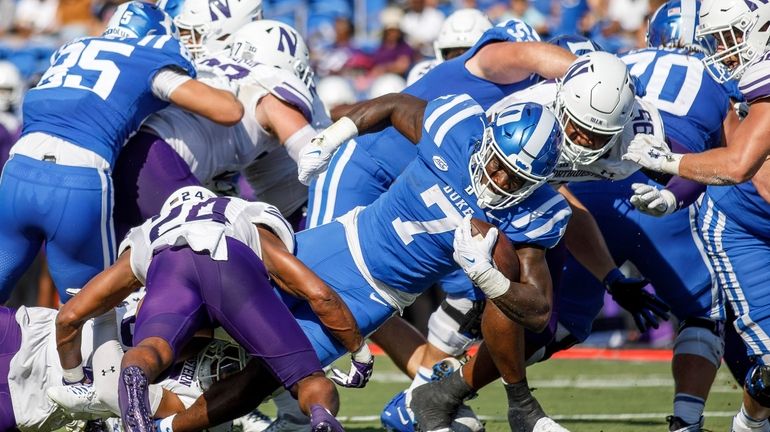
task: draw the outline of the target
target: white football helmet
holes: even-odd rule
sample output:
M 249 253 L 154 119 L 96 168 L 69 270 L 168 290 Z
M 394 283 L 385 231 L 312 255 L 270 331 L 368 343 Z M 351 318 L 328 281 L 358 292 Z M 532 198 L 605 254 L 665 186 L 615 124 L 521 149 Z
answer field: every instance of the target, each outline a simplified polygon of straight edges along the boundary
M 6 61 L 0 61 L 0 112 L 4 112 L 14 110 L 18 108 L 21 102 L 23 92 L 24 84 L 19 71 L 13 63 Z
M 206 201 L 211 198 L 215 198 L 218 196 L 209 190 L 201 186 L 186 186 L 181 188 L 180 188 L 174 192 L 167 198 L 162 207 L 160 213 L 165 214 L 172 208 L 187 202 L 193 202 L 193 203 Z
M 248 24 L 241 28 L 233 35 L 229 57 L 249 63 L 259 63 L 293 72 L 309 89 L 313 84 L 313 78 L 314 74 L 309 64 L 309 50 L 302 36 L 292 27 L 282 22 L 271 20 L 260 20 Z
M 178 15 L 174 18 L 174 22 L 180 31 L 182 41 L 195 59 L 203 58 L 226 49 L 230 42 L 233 34 L 243 26 L 262 17 L 262 0 L 185 0 Z
M 725 82 L 734 78 L 739 78 L 750 64 L 764 54 L 766 47 L 770 41 L 770 5 L 762 0 L 704 0 L 700 9 L 700 23 L 696 32 L 697 38 L 716 37 L 717 51 L 703 60 L 713 78 L 720 82 Z M 738 60 L 731 60 L 734 56 Z
M 221 340 L 215 339 L 207 346 L 205 350 L 198 355 L 195 374 L 199 380 L 201 388 L 205 391 L 210 388 L 212 384 L 229 376 L 243 369 L 248 361 L 248 357 L 244 349 L 236 344 Z
M 609 150 L 619 138 L 621 132 L 631 117 L 635 101 L 635 88 L 625 63 L 614 55 L 604 52 L 592 52 L 576 58 L 561 81 L 557 92 L 556 109 L 557 115 L 565 131 L 565 142 L 563 148 L 563 154 L 566 159 L 576 165 L 588 165 L 597 160 Z M 595 136 L 605 135 L 606 141 L 600 148 L 593 149 L 579 145 L 571 140 L 567 132 L 567 125 L 571 122 L 575 126 Z
M 400 93 L 406 86 L 406 82 L 404 78 L 395 74 L 389 73 L 380 76 L 373 82 L 368 92 L 368 98 L 372 99 L 391 93 Z
M 440 61 L 444 61 L 442 50 L 454 48 L 470 48 L 479 40 L 486 30 L 492 27 L 492 24 L 486 15 L 478 9 L 467 8 L 465 9 L 460 9 L 451 14 L 442 24 L 439 35 L 434 43 L 434 49 L 436 58 Z
M 355 91 L 351 83 L 343 77 L 333 75 L 322 78 L 318 83 L 317 88 L 318 96 L 324 104 L 326 108 L 330 110 L 340 105 L 352 104 L 357 101 Z

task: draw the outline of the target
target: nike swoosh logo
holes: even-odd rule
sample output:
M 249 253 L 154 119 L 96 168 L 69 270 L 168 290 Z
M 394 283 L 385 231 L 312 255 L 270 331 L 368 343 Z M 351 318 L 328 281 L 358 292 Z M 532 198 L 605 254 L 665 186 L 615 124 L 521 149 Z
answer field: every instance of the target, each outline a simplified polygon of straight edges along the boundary
M 308 155 L 319 155 L 321 154 L 321 150 L 314 150 L 316 151 L 309 152 Z
M 374 301 L 384 306 L 388 307 L 390 306 L 381 299 L 374 293 L 370 293 L 369 298 Z
M 399 417 L 400 421 L 403 425 L 407 425 L 409 424 L 409 420 L 406 418 L 404 416 L 400 407 L 398 407 L 397 410 Z
M 463 257 L 468 263 L 473 264 L 474 264 L 476 260 L 474 259 L 476 258 L 471 259 L 467 257 Z

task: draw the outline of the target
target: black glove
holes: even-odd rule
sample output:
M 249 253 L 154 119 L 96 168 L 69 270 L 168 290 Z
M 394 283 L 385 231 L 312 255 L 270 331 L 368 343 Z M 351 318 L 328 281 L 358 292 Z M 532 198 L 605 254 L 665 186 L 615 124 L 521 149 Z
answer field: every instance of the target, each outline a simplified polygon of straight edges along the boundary
M 648 292 L 643 289 L 649 282 L 645 279 L 629 278 L 625 277 L 619 269 L 615 268 L 605 276 L 603 283 L 615 302 L 617 303 L 631 314 L 640 332 L 646 332 L 650 327 L 658 329 L 659 324 L 658 317 L 663 320 L 668 320 L 668 314 L 670 307 L 657 296 Z

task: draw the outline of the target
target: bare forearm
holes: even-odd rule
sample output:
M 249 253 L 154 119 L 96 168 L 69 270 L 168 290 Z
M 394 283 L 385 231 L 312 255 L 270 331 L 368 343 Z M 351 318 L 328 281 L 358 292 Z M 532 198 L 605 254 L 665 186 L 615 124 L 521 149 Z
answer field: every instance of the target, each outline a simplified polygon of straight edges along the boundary
M 491 300 L 498 309 L 509 319 L 519 324 L 528 330 L 538 332 L 542 330 L 547 321 L 542 318 L 550 314 L 550 290 L 544 292 L 543 288 L 534 285 L 511 282 L 509 290 L 504 294 Z
M 537 74 L 547 79 L 562 78 L 576 57 L 572 53 L 557 46 L 540 42 L 500 42 L 487 45 L 467 63 L 468 67 L 473 74 L 499 84 L 510 84 L 524 80 L 532 74 Z
M 338 296 L 312 299 L 310 299 L 310 306 L 321 322 L 344 347 L 350 352 L 354 352 L 360 348 L 364 341 L 355 319 L 349 309 Z
M 709 150 L 705 152 L 696 154 L 692 153 L 684 155 L 679 166 L 679 176 L 691 180 L 710 185 L 729 185 L 741 183 L 750 179 L 762 165 L 764 158 L 755 160 L 753 164 L 742 161 L 741 155 L 736 155 L 737 149 L 726 147 Z
M 413 143 L 417 143 L 421 137 L 422 131 L 422 122 L 426 101 L 407 94 L 399 93 L 393 93 L 354 105 L 346 114 L 355 124 L 360 134 L 375 132 L 383 129 L 389 126 L 393 126 Z

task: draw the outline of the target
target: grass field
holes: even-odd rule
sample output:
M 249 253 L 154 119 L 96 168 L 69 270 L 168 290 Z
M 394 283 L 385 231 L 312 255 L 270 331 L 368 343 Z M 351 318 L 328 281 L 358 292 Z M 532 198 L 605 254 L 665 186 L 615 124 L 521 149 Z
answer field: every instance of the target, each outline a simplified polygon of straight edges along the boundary
M 645 362 L 582 360 L 552 360 L 529 368 L 529 383 L 536 389 L 534 393 L 546 411 L 573 432 L 622 432 L 667 431 L 665 416 L 671 413 L 673 389 L 669 364 L 665 362 Z M 341 415 L 348 431 L 369 431 L 382 430 L 378 419 L 382 407 L 394 394 L 408 385 L 407 380 L 386 357 L 378 356 L 373 381 L 363 390 L 341 389 L 342 403 Z M 740 408 L 740 392 L 724 367 L 720 371 L 707 404 L 706 429 L 714 431 L 728 431 L 732 415 Z M 505 418 L 507 403 L 502 384 L 496 383 L 483 390 L 478 397 L 469 403 L 486 421 L 488 431 L 509 431 Z M 275 414 L 271 403 L 263 406 L 265 413 Z

